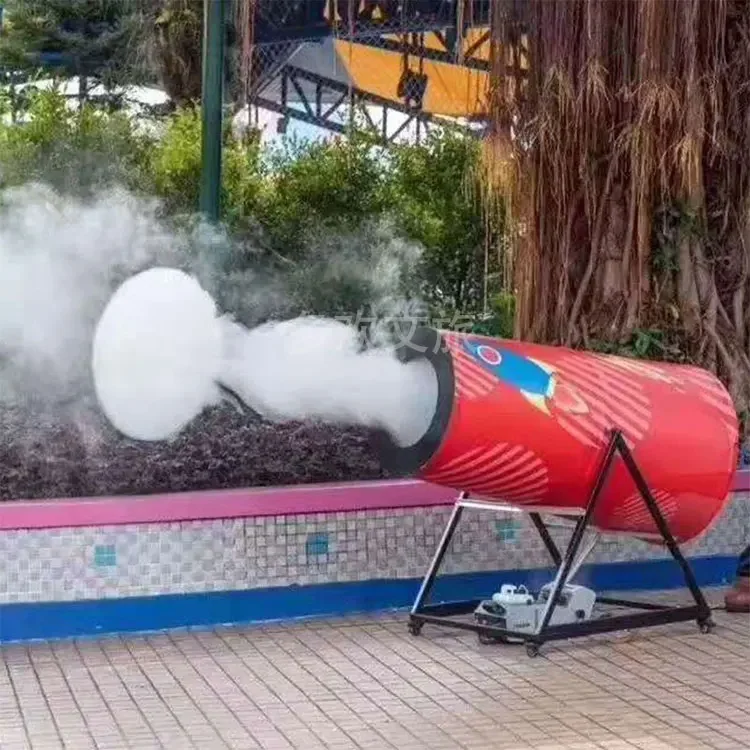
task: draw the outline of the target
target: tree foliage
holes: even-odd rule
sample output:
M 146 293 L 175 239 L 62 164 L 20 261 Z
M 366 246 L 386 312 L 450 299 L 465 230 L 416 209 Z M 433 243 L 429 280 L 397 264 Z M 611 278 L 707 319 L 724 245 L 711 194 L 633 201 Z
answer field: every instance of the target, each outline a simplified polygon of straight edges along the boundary
M 258 314 L 257 298 L 243 303 L 242 278 L 265 278 L 264 287 L 276 291 L 277 312 L 354 313 L 397 287 L 404 298 L 420 298 L 431 305 L 431 313 L 447 321 L 457 314 L 480 315 L 483 310 L 486 285 L 489 331 L 506 332 L 508 311 L 492 301 L 499 289 L 495 275 L 485 286 L 485 226 L 473 185 L 479 151 L 475 140 L 457 133 L 434 134 L 424 145 L 406 145 L 387 152 L 364 133 L 333 141 L 287 141 L 273 148 L 262 148 L 257 139 L 237 139 L 228 127 L 225 133 L 222 192 L 223 219 L 231 240 L 215 250 L 215 265 L 231 276 L 231 306 L 249 316 Z M 45 181 L 64 191 L 89 192 L 114 183 L 161 198 L 167 216 L 190 217 L 198 202 L 201 162 L 201 117 L 193 108 L 182 109 L 169 116 L 158 136 L 142 130 L 123 112 L 107 112 L 93 106 L 73 107 L 57 92 L 34 93 L 19 125 L 0 125 L 0 186 L 15 185 L 30 179 Z
M 512 242 L 518 309 L 516 332 L 522 337 L 548 342 L 590 346 L 598 342 L 692 361 L 719 373 L 730 388 L 740 412 L 750 401 L 750 207 L 750 130 L 747 126 L 750 97 L 750 6 L 740 0 L 663 2 L 611 2 L 607 0 L 530 0 L 525 18 L 516 15 L 517 5 L 497 2 L 492 23 L 493 59 L 491 106 L 494 131 L 485 151 L 487 197 L 501 196 L 512 209 L 516 231 Z M 507 75 L 509 61 L 517 75 Z
M 149 48 L 155 62 L 159 80 L 173 103 L 178 107 L 188 105 L 200 99 L 202 82 L 201 71 L 201 47 L 203 15 L 203 0 L 151 0 L 152 11 L 148 15 L 148 32 Z
M 487 255 L 487 230 L 475 183 L 479 153 L 478 142 L 463 133 L 436 132 L 420 145 L 400 145 L 384 151 L 366 133 L 354 132 L 350 138 L 327 141 L 287 141 L 264 152 L 252 138 L 248 145 L 225 133 L 222 202 L 225 220 L 237 235 L 253 238 L 253 246 L 234 258 L 234 267 L 241 270 L 259 265 L 258 248 L 282 274 L 312 277 L 332 257 L 347 258 L 340 266 L 373 265 L 372 253 L 381 247 L 385 230 L 397 241 L 416 243 L 422 250 L 415 268 L 420 295 L 432 305 L 434 312 L 448 318 L 455 312 L 481 313 L 487 295 L 488 312 L 494 311 L 493 298 L 499 292 L 500 274 L 496 255 Z M 156 189 L 174 210 L 189 211 L 197 204 L 200 167 L 200 118 L 188 109 L 174 116 L 157 148 L 153 163 Z M 331 288 L 333 274 L 327 274 L 328 286 L 309 285 L 303 297 L 316 308 Z M 353 288 L 345 293 L 339 277 L 340 300 L 356 297 Z M 410 254 L 402 247 L 397 253 L 403 257 Z
M 158 81 L 176 107 L 192 105 L 201 98 L 201 80 L 203 0 L 9 0 L 6 4 L 6 24 L 0 43 L 0 64 L 16 70 L 36 70 L 41 64 L 63 76 L 88 76 L 109 86 Z
M 269 240 L 279 253 L 289 257 L 297 257 L 303 252 L 307 237 L 318 228 L 331 231 L 353 229 L 369 217 L 381 214 L 386 207 L 384 187 L 386 174 L 384 166 L 368 137 L 354 133 L 352 138 L 331 141 L 288 141 L 279 148 L 271 149 L 268 160 L 268 179 L 259 210 L 259 214 L 269 232 Z
M 150 162 L 153 145 L 149 139 L 139 134 L 126 114 L 119 112 L 107 112 L 92 106 L 86 106 L 80 109 L 71 107 L 64 96 L 55 90 L 31 93 L 26 103 L 23 124 L 15 124 L 9 116 L 0 125 L 0 188 L 37 180 L 46 182 L 64 192 L 86 194 L 104 184 L 120 183 L 132 189 L 148 190 L 148 170 L 143 168 Z M 8 109 L 16 104 L 0 94 L 0 116 L 8 115 Z
M 423 144 L 396 145 L 391 152 L 390 204 L 400 226 L 406 235 L 419 241 L 426 249 L 425 279 L 432 303 L 447 309 L 458 310 L 482 310 L 490 289 L 484 286 L 489 276 L 497 278 L 498 270 L 495 256 L 487 255 L 487 236 L 476 186 L 476 165 L 479 155 L 479 142 L 463 134 L 448 130 L 440 133 L 431 133 Z
M 143 16 L 144 0 L 34 0 L 9 0 L 5 5 L 6 22 L 0 44 L 0 61 L 3 65 L 17 69 L 37 69 L 40 65 L 44 53 L 47 64 L 66 76 L 83 75 L 95 77 L 107 84 L 132 82 L 141 62 L 140 55 L 144 34 Z

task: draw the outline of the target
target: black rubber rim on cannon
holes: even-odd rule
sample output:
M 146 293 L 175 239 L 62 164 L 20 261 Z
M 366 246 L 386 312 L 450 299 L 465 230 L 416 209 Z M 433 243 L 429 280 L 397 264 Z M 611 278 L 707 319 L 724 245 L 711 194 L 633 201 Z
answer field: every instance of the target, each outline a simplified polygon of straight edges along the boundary
M 373 438 L 374 445 L 383 466 L 390 474 L 399 476 L 414 475 L 435 455 L 441 444 L 448 428 L 453 411 L 455 379 L 452 360 L 440 331 L 427 327 L 417 327 L 409 336 L 404 338 L 396 348 L 397 357 L 404 363 L 423 358 L 431 362 L 437 377 L 438 393 L 436 410 L 430 425 L 424 435 L 413 445 L 404 447 L 395 443 L 387 432 L 378 431 Z

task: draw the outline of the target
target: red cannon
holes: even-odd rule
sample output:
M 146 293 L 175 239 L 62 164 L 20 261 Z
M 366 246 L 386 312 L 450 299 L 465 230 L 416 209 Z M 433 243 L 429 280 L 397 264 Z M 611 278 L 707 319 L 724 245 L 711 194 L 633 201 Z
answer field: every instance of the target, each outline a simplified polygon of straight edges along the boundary
M 613 430 L 620 430 L 676 541 L 685 542 L 700 536 L 721 513 L 729 497 L 730 483 L 738 461 L 738 419 L 730 396 L 717 378 L 698 367 L 651 363 L 593 353 L 420 328 L 400 350 L 405 361 L 424 356 L 432 363 L 438 379 L 438 404 L 429 429 L 415 444 L 403 447 L 384 437 L 380 448 L 387 467 L 478 496 L 532 509 L 540 507 L 556 512 L 584 508 Z M 592 517 L 592 525 L 606 532 L 622 532 L 650 540 L 659 535 L 654 519 L 622 461 L 615 461 Z

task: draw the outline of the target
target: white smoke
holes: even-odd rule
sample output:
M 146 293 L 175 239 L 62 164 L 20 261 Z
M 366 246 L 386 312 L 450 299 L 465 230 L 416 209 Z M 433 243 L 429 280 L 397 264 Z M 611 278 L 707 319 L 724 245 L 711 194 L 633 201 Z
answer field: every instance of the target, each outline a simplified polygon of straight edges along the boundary
M 412 445 L 426 432 L 435 411 L 438 379 L 427 361 L 399 362 L 393 349 L 380 346 L 364 347 L 356 328 L 339 321 L 309 317 L 265 324 L 249 330 L 228 317 L 219 317 L 214 302 L 195 280 L 179 270 L 156 268 L 133 277 L 119 288 L 104 312 L 94 338 L 92 365 L 98 398 L 106 415 L 119 430 L 136 439 L 157 440 L 172 437 L 208 406 L 216 403 L 219 384 L 232 391 L 251 408 L 272 421 L 315 420 L 385 429 L 402 445 Z
M 175 236 L 164 229 L 157 219 L 157 204 L 138 200 L 123 191 L 108 191 L 91 203 L 64 198 L 43 185 L 29 185 L 5 191 L 0 195 L 0 401 L 13 403 L 33 399 L 49 402 L 73 401 L 86 389 L 89 376 L 90 346 L 95 325 L 117 282 L 156 262 L 175 263 L 179 248 Z
M 100 408 L 116 428 L 136 439 L 162 439 L 174 435 L 203 409 L 217 402 L 217 382 L 230 387 L 258 412 L 272 420 L 319 420 L 387 429 L 399 443 L 410 444 L 423 433 L 434 410 L 437 389 L 433 369 L 424 362 L 402 365 L 387 346 L 362 348 L 356 327 L 332 320 L 308 317 L 246 329 L 232 319 L 214 314 L 213 300 L 223 282 L 211 258 L 228 247 L 223 234 L 198 226 L 178 233 L 159 218 L 159 202 L 143 200 L 121 190 L 104 191 L 91 201 L 62 196 L 41 184 L 0 192 L 0 406 L 40 401 L 51 418 L 65 405 L 65 418 L 88 432 L 86 400 L 92 391 L 92 368 Z M 351 238 L 346 239 L 348 250 L 328 255 L 327 278 L 367 280 L 375 296 L 375 313 L 392 313 L 402 304 L 397 289 L 401 267 L 415 263 L 417 249 L 395 240 L 384 224 L 374 233 L 362 262 Z M 241 294 L 246 304 L 264 306 L 264 314 L 284 297 L 284 281 L 265 285 L 245 272 L 230 281 L 224 303 Z M 189 285 L 180 273 L 140 274 L 155 267 L 188 269 L 199 277 Z
M 279 421 L 311 419 L 368 426 L 387 430 L 399 444 L 412 445 L 426 432 L 435 411 L 437 396 L 437 381 L 434 369 L 426 360 L 415 360 L 407 364 L 400 362 L 391 348 L 378 346 L 363 349 L 357 330 L 341 322 L 319 318 L 309 317 L 262 325 L 249 331 L 233 323 L 224 322 L 225 355 L 220 377 L 223 383 L 236 392 L 249 406 L 270 419 Z
M 96 329 L 92 350 L 92 367 L 98 399 L 107 417 L 123 433 L 140 440 L 157 440 L 172 436 L 184 428 L 207 406 L 220 401 L 218 386 L 222 354 L 222 336 L 214 301 L 189 275 L 173 269 L 155 268 L 131 278 L 119 288 L 108 305 Z

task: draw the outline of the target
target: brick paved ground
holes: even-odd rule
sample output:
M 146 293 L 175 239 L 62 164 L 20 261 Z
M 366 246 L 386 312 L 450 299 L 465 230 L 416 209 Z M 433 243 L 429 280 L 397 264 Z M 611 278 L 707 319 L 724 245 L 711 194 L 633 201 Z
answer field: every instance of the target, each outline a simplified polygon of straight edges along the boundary
M 404 615 L 189 633 L 6 647 L 0 651 L 0 746 L 1 750 L 56 748 L 213 749 L 351 748 L 545 750 L 569 749 L 644 750 L 750 749 L 750 618 L 716 612 L 717 631 L 704 637 L 690 624 L 547 646 L 538 659 L 529 659 L 520 647 L 479 645 L 474 635 L 426 627 L 420 639 L 407 635 Z

